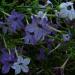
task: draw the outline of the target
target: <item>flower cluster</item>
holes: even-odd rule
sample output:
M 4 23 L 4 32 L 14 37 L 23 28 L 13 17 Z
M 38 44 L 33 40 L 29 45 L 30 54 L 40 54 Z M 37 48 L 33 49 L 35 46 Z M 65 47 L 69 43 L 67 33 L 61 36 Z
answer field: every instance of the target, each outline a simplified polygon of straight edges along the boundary
M 24 60 L 23 57 L 18 55 L 19 56 L 16 55 L 15 50 L 16 49 L 11 49 L 10 51 L 12 52 L 8 53 L 6 48 L 4 48 L 1 50 L 2 54 L 0 58 L 0 61 L 2 65 L 2 73 L 4 74 L 8 73 L 10 69 L 14 69 L 15 70 L 15 74 L 19 74 L 21 71 L 22 68 L 22 71 L 27 73 L 29 70 L 28 66 L 27 66 L 30 62 L 30 58 L 27 58 L 27 56 Z
M 26 7 L 28 8 L 23 10 L 22 11 L 21 6 L 25 7 L 25 4 L 23 4 L 19 5 L 18 2 L 19 1 L 12 3 L 12 7 L 16 6 L 14 7 L 16 8 L 10 11 L 12 12 L 8 13 L 6 12 L 8 11 L 1 10 L 2 15 L 0 18 L 0 68 L 2 73 L 5 74 L 9 73 L 11 70 L 15 71 L 15 73 L 16 75 L 22 73 L 20 72 L 28 73 L 29 71 L 29 75 L 35 75 L 34 72 L 37 72 L 37 75 L 39 75 L 39 71 L 41 68 L 43 72 L 45 71 L 47 66 L 49 66 L 50 67 L 46 70 L 49 71 L 49 69 L 53 63 L 50 63 L 50 65 L 48 65 L 51 60 L 54 62 L 53 60 L 57 58 L 59 56 L 57 55 L 56 58 L 51 59 L 49 56 L 50 56 L 52 52 L 59 49 L 60 51 L 60 46 L 61 48 L 63 44 L 64 45 L 71 41 L 72 37 L 72 33 L 71 33 L 73 26 L 70 26 L 69 23 L 73 21 L 75 18 L 75 10 L 73 6 L 75 4 L 72 2 L 66 2 L 62 3 L 59 5 L 60 11 L 56 8 L 50 0 L 46 0 L 43 5 L 41 3 L 43 3 L 43 1 L 41 0 L 39 0 L 39 2 L 35 1 L 32 1 L 35 7 L 36 7 L 37 4 L 37 9 L 40 8 L 40 9 L 35 11 L 34 10 L 33 6 L 32 8 Z M 64 52 L 66 56 L 68 55 L 68 51 L 65 50 Z M 55 69 L 55 70 L 59 70 L 59 69 L 63 70 L 63 68 L 60 67 Z M 37 66 L 34 62 L 39 63 Z M 40 1 L 42 2 L 39 4 L 38 4 Z M 18 6 L 14 4 L 16 4 L 17 2 Z M 43 64 L 42 65 L 39 66 L 39 64 Z M 58 53 L 55 52 L 55 54 L 58 54 Z M 46 67 L 44 69 L 43 65 L 44 66 Z M 26 1 L 23 3 L 27 3 Z M 44 63 L 45 63 L 46 63 L 45 66 Z M 36 6 L 35 4 L 36 2 Z M 8 5 L 10 5 L 9 3 Z M 32 5 L 31 3 L 30 5 Z M 20 10 L 19 12 L 19 8 Z M 33 14 L 33 10 L 34 12 Z M 31 60 L 31 64 L 30 62 Z M 54 64 L 53 66 L 55 66 Z M 29 68 L 30 66 L 30 70 Z M 0 8 L 1 9 L 1 6 Z M 29 11 L 31 12 L 28 12 Z M 39 68 L 36 68 L 37 67 Z

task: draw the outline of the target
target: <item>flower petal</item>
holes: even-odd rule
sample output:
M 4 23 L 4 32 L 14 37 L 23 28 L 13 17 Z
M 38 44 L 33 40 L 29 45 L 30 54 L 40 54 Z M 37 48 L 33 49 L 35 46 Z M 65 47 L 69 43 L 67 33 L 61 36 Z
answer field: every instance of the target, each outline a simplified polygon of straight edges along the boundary
M 22 56 L 18 56 L 17 64 L 18 62 L 19 64 L 23 62 L 24 61 Z
M 19 74 L 21 71 L 21 67 L 19 66 L 17 66 L 15 70 L 15 74 Z
M 7 73 L 9 72 L 10 68 L 11 67 L 7 64 L 3 65 L 2 69 L 2 73 L 6 74 Z
M 16 66 L 20 64 L 17 63 L 14 63 L 11 67 L 12 69 L 16 69 L 18 67 Z
M 21 72 L 21 68 L 20 65 L 15 64 L 11 67 L 15 70 L 15 74 L 19 74 Z
M 22 65 L 21 67 L 22 71 L 26 73 L 30 71 L 29 70 L 28 66 Z
M 23 62 L 21 62 L 25 65 L 28 65 L 30 62 L 30 58 L 25 58 Z

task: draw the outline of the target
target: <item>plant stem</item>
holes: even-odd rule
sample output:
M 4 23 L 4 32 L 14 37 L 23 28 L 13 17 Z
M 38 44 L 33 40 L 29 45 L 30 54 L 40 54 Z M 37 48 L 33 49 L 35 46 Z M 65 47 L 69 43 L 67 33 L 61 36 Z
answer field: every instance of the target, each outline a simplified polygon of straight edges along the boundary
M 61 67 L 62 68 L 64 69 L 66 65 L 70 58 L 70 56 L 69 56 Z
M 15 48 L 15 52 L 17 57 L 18 57 L 18 53 L 16 49 L 16 46 Z
M 7 16 L 10 16 L 10 14 L 6 13 L 2 7 L 0 7 L 0 12 L 1 12 Z
M 3 37 L 4 44 L 6 49 L 8 50 L 9 54 L 11 53 L 9 48 L 7 46 L 4 36 Z
M 59 43 L 53 50 L 49 51 L 48 55 L 49 55 L 53 52 L 60 47 L 61 43 Z
M 51 30 L 53 30 L 60 33 L 64 33 L 63 32 L 49 25 L 48 28 Z

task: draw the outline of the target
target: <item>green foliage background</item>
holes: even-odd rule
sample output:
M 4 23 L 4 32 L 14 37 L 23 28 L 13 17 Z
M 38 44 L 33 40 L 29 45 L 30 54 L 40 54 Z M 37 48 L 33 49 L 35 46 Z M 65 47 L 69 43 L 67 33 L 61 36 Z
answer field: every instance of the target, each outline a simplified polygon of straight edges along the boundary
M 69 25 L 68 28 L 71 32 L 72 33 L 72 37 L 70 41 L 66 43 L 63 42 L 61 46 L 56 50 L 48 56 L 47 55 L 47 59 L 42 61 L 43 62 L 37 62 L 35 59 L 36 55 L 38 51 L 38 48 L 42 47 L 39 45 L 35 48 L 35 47 L 25 45 L 25 49 L 28 51 L 22 53 L 24 53 L 25 56 L 25 54 L 30 57 L 31 57 L 31 61 L 32 60 L 30 65 L 31 71 L 30 70 L 29 74 L 26 74 L 27 75 L 54 75 L 53 72 L 53 67 L 60 67 L 66 60 L 68 56 L 71 56 L 70 59 L 66 65 L 65 70 L 65 75 L 75 75 L 75 28 L 71 28 Z M 30 16 L 33 12 L 35 14 L 40 10 L 42 9 L 40 8 L 38 0 L 0 0 L 0 18 L 4 18 L 7 16 L 3 13 L 1 12 L 4 11 L 8 13 L 12 12 L 11 11 L 11 10 L 16 9 L 16 10 L 25 14 L 25 22 L 26 24 L 26 19 L 30 20 Z M 13 37 L 9 35 L 4 35 L 5 38 L 7 43 L 8 48 L 16 47 L 14 46 L 16 45 L 21 45 L 19 46 L 23 45 L 22 40 L 18 38 L 21 38 L 21 33 L 17 34 L 19 35 L 15 35 L 15 33 Z M 62 0 L 52 0 L 52 2 L 54 5 L 54 9 L 57 9 L 59 4 L 64 1 Z M 50 7 L 51 6 L 48 6 L 45 11 L 49 12 L 47 13 L 49 14 L 53 13 L 53 12 Z M 56 36 L 56 38 L 61 40 L 62 39 L 58 36 L 61 34 L 56 34 L 58 35 L 54 36 L 54 39 Z M 55 48 L 56 44 L 57 43 L 52 44 L 53 47 L 51 48 Z M 13 75 L 13 71 L 12 71 L 8 74 L 11 75 L 9 74 Z M 41 70 L 43 69 L 43 70 L 41 73 L 37 73 Z M 48 53 L 47 50 L 49 49 L 46 49 L 46 53 Z M 25 75 L 25 74 L 21 73 L 23 74 L 20 75 Z M 0 33 L 3 34 L 1 31 Z M 60 42 L 59 40 L 56 41 Z M 51 17 L 50 17 L 48 18 L 53 18 Z M 67 28 L 64 29 L 67 30 Z M 42 46 L 44 46 L 43 44 Z M 41 69 L 38 69 L 39 68 Z

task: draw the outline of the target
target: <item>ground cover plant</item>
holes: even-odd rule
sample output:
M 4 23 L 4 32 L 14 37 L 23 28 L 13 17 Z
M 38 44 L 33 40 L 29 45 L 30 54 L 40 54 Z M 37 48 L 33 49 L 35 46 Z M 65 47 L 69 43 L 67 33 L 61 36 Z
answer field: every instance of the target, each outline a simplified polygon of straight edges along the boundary
M 0 0 L 0 74 L 3 75 L 75 75 L 75 1 L 73 0 Z

